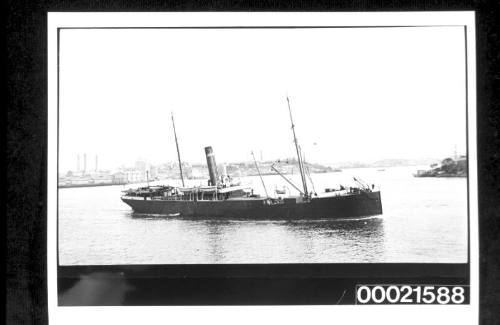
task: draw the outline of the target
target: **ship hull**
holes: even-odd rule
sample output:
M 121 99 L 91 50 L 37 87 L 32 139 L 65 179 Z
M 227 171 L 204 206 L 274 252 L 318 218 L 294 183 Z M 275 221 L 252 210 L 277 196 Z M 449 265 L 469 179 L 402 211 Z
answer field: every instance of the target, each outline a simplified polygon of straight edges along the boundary
M 382 208 L 380 192 L 366 192 L 350 195 L 313 198 L 309 201 L 291 200 L 273 204 L 268 204 L 266 199 L 243 199 L 212 201 L 153 200 L 149 199 L 134 199 L 122 197 L 122 201 L 129 205 L 136 213 L 162 215 L 175 215 L 180 217 L 201 218 L 214 218 L 264 220 L 275 219 L 329 219 L 352 218 L 378 215 L 382 214 Z

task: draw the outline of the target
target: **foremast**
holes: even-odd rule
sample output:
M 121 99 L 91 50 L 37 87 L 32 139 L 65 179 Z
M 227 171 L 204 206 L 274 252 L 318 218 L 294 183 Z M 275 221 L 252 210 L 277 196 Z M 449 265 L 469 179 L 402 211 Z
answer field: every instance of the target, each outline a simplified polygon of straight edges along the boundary
M 182 186 L 185 187 L 185 185 L 183 177 L 182 165 L 181 160 L 179 148 L 176 132 L 174 118 L 173 113 L 171 113 L 171 116 L 173 128 L 175 140 L 177 152 L 179 167 L 180 173 L 180 177 L 182 182 Z

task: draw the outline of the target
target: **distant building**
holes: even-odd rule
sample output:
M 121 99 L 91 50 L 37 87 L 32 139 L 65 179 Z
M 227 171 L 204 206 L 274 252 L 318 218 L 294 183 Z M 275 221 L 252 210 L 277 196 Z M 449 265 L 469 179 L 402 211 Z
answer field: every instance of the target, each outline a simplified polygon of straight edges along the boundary
M 141 182 L 145 181 L 146 178 L 145 171 L 137 170 L 131 170 L 126 172 L 128 182 L 130 183 L 135 182 Z
M 466 156 L 461 156 L 457 159 L 449 158 L 442 160 L 440 164 L 435 164 L 431 165 L 431 169 L 427 170 L 419 170 L 413 175 L 416 177 L 467 177 L 467 160 Z
M 190 178 L 197 179 L 208 177 L 208 169 L 204 168 L 196 167 L 194 167 L 191 169 Z
M 146 181 L 146 171 L 144 171 L 128 168 L 130 169 L 123 169 L 119 171 L 112 174 L 112 178 L 113 182 L 120 183 L 137 183 Z
M 128 181 L 127 173 L 119 171 L 121 172 L 117 172 L 111 175 L 113 185 L 114 184 L 126 184 L 130 181 Z
M 135 169 L 141 171 L 145 172 L 147 169 L 147 163 L 145 161 L 141 160 L 135 162 Z
M 108 173 L 94 173 L 90 176 L 93 181 L 94 184 L 111 184 L 112 182 L 112 175 Z
M 158 178 L 158 168 L 155 166 L 150 166 L 149 169 L 149 177 L 150 179 L 154 179 Z

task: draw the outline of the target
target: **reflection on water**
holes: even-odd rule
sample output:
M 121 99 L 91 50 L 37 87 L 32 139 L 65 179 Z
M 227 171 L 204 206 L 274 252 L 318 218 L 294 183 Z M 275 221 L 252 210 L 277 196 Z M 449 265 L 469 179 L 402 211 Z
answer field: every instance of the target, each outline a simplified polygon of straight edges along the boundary
M 317 236 L 340 236 L 349 237 L 353 236 L 371 238 L 383 237 L 383 217 L 372 217 L 360 219 L 346 220 L 330 220 L 308 221 L 292 221 L 285 223 L 291 231 L 301 233 L 305 235 L 310 235 L 313 233 Z
M 373 182 L 381 185 L 384 214 L 380 216 L 345 220 L 327 220 L 305 221 L 275 220 L 261 221 L 185 218 L 178 216 L 147 215 L 134 213 L 119 198 L 122 187 L 78 188 L 60 190 L 59 229 L 60 261 L 62 265 L 103 264 L 192 264 L 231 263 L 343 263 L 420 262 L 429 263 L 466 262 L 467 252 L 466 179 L 425 179 L 413 178 L 410 173 L 396 169 L 392 172 L 368 174 L 362 177 L 368 180 L 370 175 L 382 178 Z M 332 184 L 340 173 L 313 175 L 316 184 Z M 251 179 L 258 190 L 259 178 Z
M 384 237 L 382 216 L 351 219 L 327 220 L 274 220 L 262 221 L 219 219 L 184 218 L 155 215 L 128 213 L 128 217 L 143 221 L 154 221 L 159 224 L 154 227 L 176 228 L 175 238 L 188 237 L 192 239 L 188 246 L 183 247 L 183 252 L 190 252 L 198 256 L 204 256 L 203 263 L 247 263 L 247 259 L 251 257 L 252 263 L 269 263 L 269 259 L 289 263 L 322 262 L 326 263 L 335 262 L 345 262 L 352 258 L 352 247 L 357 247 L 360 254 L 365 262 L 375 261 L 375 257 L 383 252 Z M 204 245 L 196 245 L 197 240 Z M 346 245 L 351 248 L 346 250 Z

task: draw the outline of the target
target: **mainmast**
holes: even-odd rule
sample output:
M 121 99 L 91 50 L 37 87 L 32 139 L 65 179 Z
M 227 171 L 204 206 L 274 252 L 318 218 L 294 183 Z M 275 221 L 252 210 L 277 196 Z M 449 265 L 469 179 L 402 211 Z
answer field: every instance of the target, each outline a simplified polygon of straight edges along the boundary
M 173 114 L 172 112 L 171 115 L 173 127 L 174 134 L 177 151 L 178 160 L 180 172 L 181 182 L 182 180 L 182 186 L 185 187 L 183 176 L 182 165 L 181 161 L 179 148 L 178 143 L 175 126 Z
M 287 95 L 287 100 L 290 116 L 292 132 L 293 132 L 294 141 L 296 149 L 298 162 L 299 164 L 299 169 L 303 186 L 304 194 L 307 198 L 308 197 L 308 193 L 306 180 L 304 172 L 304 168 L 302 164 L 302 161 L 301 156 L 295 131 L 295 126 L 293 122 L 292 114 L 291 110 L 288 96 Z

